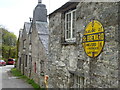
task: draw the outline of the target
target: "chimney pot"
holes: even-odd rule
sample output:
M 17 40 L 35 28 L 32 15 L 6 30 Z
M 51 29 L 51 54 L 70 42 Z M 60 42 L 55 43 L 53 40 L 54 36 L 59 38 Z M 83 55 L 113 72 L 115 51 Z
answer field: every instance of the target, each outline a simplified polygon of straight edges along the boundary
M 42 0 L 38 0 L 38 3 L 42 3 Z

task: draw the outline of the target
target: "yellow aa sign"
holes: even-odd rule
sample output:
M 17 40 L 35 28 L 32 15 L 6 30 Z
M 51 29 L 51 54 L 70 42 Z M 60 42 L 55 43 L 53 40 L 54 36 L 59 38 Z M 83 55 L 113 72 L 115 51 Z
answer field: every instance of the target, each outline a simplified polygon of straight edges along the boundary
M 98 56 L 101 52 L 104 46 L 104 42 L 105 38 L 104 30 L 102 25 L 99 21 L 95 20 L 92 21 L 86 26 L 85 31 L 83 35 L 82 42 L 82 44 L 86 53 L 89 57 L 93 57 L 93 58 Z

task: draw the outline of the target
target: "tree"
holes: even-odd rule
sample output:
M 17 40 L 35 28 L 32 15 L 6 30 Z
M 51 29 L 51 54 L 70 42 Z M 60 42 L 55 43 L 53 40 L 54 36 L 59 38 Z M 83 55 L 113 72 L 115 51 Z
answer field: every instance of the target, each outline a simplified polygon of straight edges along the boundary
M 15 36 L 14 33 L 10 32 L 4 28 L 2 27 L 0 27 L 0 30 L 2 30 L 2 58 L 6 59 L 11 58 L 16 58 L 17 50 L 16 44 L 17 40 L 16 34 Z

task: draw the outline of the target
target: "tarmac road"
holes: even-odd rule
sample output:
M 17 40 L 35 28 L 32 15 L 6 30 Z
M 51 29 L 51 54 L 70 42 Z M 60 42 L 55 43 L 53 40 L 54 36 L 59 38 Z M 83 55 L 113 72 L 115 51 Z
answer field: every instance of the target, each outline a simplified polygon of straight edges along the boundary
M 11 75 L 9 71 L 12 70 L 10 69 L 14 67 L 14 65 L 7 65 L 5 66 L 0 66 L 0 89 L 1 90 L 1 88 L 33 88 L 31 85 L 27 84 L 24 80 L 18 79 L 18 78 Z

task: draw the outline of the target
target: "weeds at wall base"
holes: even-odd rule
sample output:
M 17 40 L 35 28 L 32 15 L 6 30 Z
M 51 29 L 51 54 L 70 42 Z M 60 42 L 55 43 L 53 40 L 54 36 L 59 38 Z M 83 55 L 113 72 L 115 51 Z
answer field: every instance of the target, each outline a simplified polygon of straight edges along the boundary
M 23 79 L 24 80 L 28 83 L 33 86 L 34 90 L 46 90 L 42 88 L 39 86 L 39 85 L 34 82 L 34 80 L 30 79 L 27 77 L 21 74 L 21 72 L 15 68 L 12 68 L 11 71 L 12 75 L 18 77 L 19 79 Z

